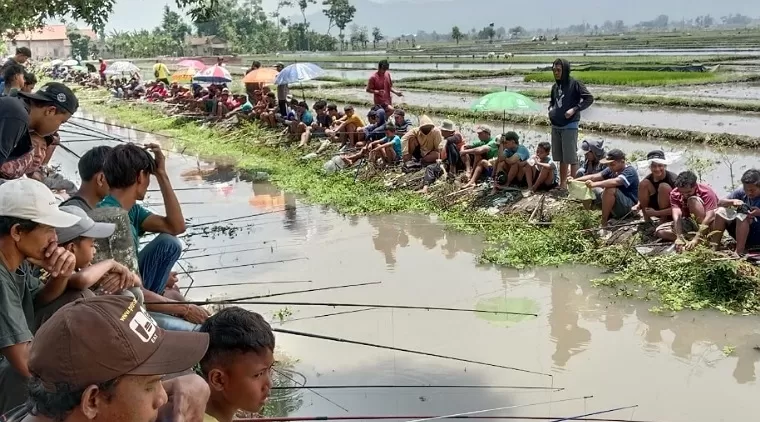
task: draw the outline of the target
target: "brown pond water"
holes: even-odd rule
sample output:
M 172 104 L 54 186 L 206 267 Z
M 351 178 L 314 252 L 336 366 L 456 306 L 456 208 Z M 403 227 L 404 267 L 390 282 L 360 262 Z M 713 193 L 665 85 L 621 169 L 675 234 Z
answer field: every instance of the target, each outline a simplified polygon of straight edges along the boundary
M 638 125 L 646 127 L 663 128 L 690 130 L 713 133 L 729 133 L 753 136 L 760 134 L 760 113 L 747 113 L 697 110 L 678 108 L 634 106 L 624 106 L 601 103 L 597 103 L 583 112 L 583 120 L 626 125 Z M 402 98 L 393 97 L 397 103 L 403 102 L 411 105 L 425 107 L 447 107 L 468 109 L 480 96 L 468 94 L 452 93 L 441 93 L 424 91 L 404 90 Z M 366 101 L 368 94 L 358 89 L 329 89 L 327 93 Z
M 348 413 L 311 391 L 303 391 L 300 399 L 288 403 L 293 415 L 447 414 L 591 395 L 595 398 L 495 413 L 506 415 L 571 416 L 638 403 L 639 408 L 608 415 L 625 419 L 702 422 L 754 420 L 760 408 L 756 375 L 760 341 L 760 317 L 727 316 L 708 311 L 658 315 L 648 312 L 653 303 L 613 299 L 607 292 L 590 286 L 589 280 L 603 275 L 591 267 L 566 267 L 519 271 L 475 264 L 483 245 L 481 238 L 446 231 L 433 216 L 389 215 L 362 217 L 342 216 L 326 207 L 308 205 L 270 185 L 246 182 L 233 169 L 171 152 L 168 167 L 175 188 L 200 188 L 176 193 L 181 201 L 195 204 L 182 207 L 191 224 L 291 207 L 290 211 L 258 217 L 234 236 L 192 237 L 187 241 L 192 248 L 207 248 L 184 256 L 214 253 L 224 254 L 183 260 L 183 265 L 199 269 L 302 257 L 308 260 L 192 274 L 195 282 L 188 296 L 194 299 L 224 296 L 233 297 L 380 280 L 380 285 L 285 296 L 281 300 L 352 302 L 470 307 L 486 303 L 504 303 L 508 308 L 535 309 L 539 317 L 509 320 L 463 313 L 377 309 L 319 318 L 315 316 L 347 310 L 290 306 L 291 320 L 274 326 L 479 360 L 552 374 L 554 378 L 363 347 L 279 334 L 278 348 L 297 361 L 295 368 L 312 385 L 341 384 L 501 384 L 563 387 L 561 392 L 416 388 L 404 389 L 318 390 L 319 394 L 347 409 Z M 312 283 L 201 289 L 204 284 L 251 281 L 308 280 Z M 75 178 L 76 158 L 60 149 L 53 158 L 67 176 Z M 170 147 L 171 141 L 140 133 L 113 128 L 113 135 L 141 142 L 160 140 Z M 252 308 L 275 321 L 274 314 L 284 306 L 257 306 Z M 70 142 L 70 147 L 79 155 L 98 142 Z M 237 254 L 233 251 L 259 246 L 266 248 Z M 148 201 L 160 203 L 160 195 L 152 192 Z M 192 281 L 183 274 L 180 285 L 186 288 Z

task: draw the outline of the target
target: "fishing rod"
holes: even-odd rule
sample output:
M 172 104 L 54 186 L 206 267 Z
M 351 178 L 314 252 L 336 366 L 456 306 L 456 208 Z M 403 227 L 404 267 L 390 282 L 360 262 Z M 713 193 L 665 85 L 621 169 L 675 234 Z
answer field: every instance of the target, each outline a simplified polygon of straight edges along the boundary
M 381 282 L 369 282 L 365 283 L 346 285 L 332 286 L 326 287 L 282 292 L 253 296 L 250 298 L 265 298 L 286 295 L 331 290 L 363 286 L 368 285 L 381 284 Z M 205 305 L 211 304 L 218 305 L 237 304 L 238 302 L 234 299 L 232 300 L 219 300 L 215 301 L 211 300 L 204 302 L 199 302 Z M 146 302 L 146 304 L 159 304 L 163 302 Z M 236 284 L 222 284 L 218 286 L 230 286 Z M 204 287 L 212 287 L 210 286 L 199 286 L 195 288 Z M 299 283 L 297 281 L 289 283 Z M 267 283 L 258 283 L 262 285 Z M 174 303 L 181 303 L 179 302 L 171 302 Z M 187 290 L 191 289 L 189 286 Z
M 437 307 L 429 306 L 399 305 L 368 304 L 346 303 L 320 302 L 294 302 L 268 301 L 264 302 L 258 301 L 249 301 L 243 298 L 231 299 L 227 301 L 241 304 L 256 305 L 302 306 L 350 307 L 389 309 L 423 310 L 432 311 L 468 312 L 494 314 L 532 316 L 538 316 L 538 314 L 530 313 L 489 310 L 484 310 L 465 308 Z M 190 304 L 199 305 L 208 304 L 205 302 L 189 301 L 187 302 L 175 302 L 178 304 Z
M 188 187 L 173 187 L 172 190 L 175 191 L 187 191 L 208 190 L 213 189 L 216 187 L 212 185 L 206 185 L 208 186 Z M 153 192 L 157 193 L 162 191 L 159 189 L 148 189 L 147 192 Z
M 62 143 L 59 143 L 58 146 L 60 146 L 62 149 L 71 154 L 78 159 L 81 159 L 81 156 Z
M 203 269 L 186 271 L 185 274 L 197 273 L 214 271 L 239 268 L 250 267 L 260 265 L 265 265 L 270 264 L 290 262 L 290 261 L 305 260 L 309 258 L 305 257 L 297 257 L 299 258 L 294 258 L 277 260 L 260 262 L 247 264 L 243 264 L 223 267 L 219 267 Z
M 319 397 L 323 398 L 325 400 L 348 413 L 350 411 L 344 407 L 339 404 L 316 391 L 310 387 L 307 387 L 304 382 L 299 381 L 290 376 L 284 372 L 277 369 L 273 368 L 277 373 L 295 383 L 300 385 L 301 388 L 304 388 L 310 391 Z
M 91 132 L 108 138 L 118 142 L 125 143 L 129 142 L 129 141 L 119 138 L 103 130 L 97 128 L 84 125 L 73 122 L 70 120 L 66 122 L 78 128 L 86 130 Z M 117 125 L 111 125 L 107 123 L 94 121 L 95 120 L 87 120 L 92 122 L 112 126 L 121 127 Z M 72 116 L 72 118 L 79 119 L 79 117 Z M 81 118 L 81 119 L 86 120 L 87 119 Z
M 286 207 L 286 208 L 264 212 L 228 218 L 218 220 L 210 222 L 199 223 L 193 224 L 187 226 L 192 228 L 218 224 L 233 221 L 250 218 L 254 218 L 260 216 L 278 213 L 294 209 L 291 207 Z
M 354 310 L 348 311 L 344 311 L 325 314 L 320 314 L 320 315 L 290 319 L 281 322 L 283 323 L 288 323 L 303 320 L 316 319 L 328 317 L 333 316 L 348 314 L 363 312 L 375 309 L 377 308 L 365 308 L 363 309 Z
M 565 388 L 537 386 L 521 386 L 499 385 L 430 385 L 426 384 L 420 385 L 397 385 L 391 384 L 385 385 L 380 384 L 376 385 L 326 385 L 308 386 L 312 389 L 406 389 L 429 388 L 434 389 L 438 388 L 443 389 L 507 389 L 530 390 L 541 390 L 557 392 L 565 390 Z M 302 388 L 295 386 L 283 386 L 279 387 L 272 387 L 272 389 L 297 389 Z M 411 416 L 407 418 L 422 418 L 428 416 Z
M 310 280 L 296 281 L 284 280 L 286 281 L 268 281 L 260 282 L 256 281 L 246 282 L 224 283 L 220 284 L 204 285 L 196 286 L 193 288 L 199 289 L 204 288 L 227 287 L 231 286 L 252 285 L 284 284 L 308 283 L 312 283 L 314 281 Z M 191 286 L 186 289 L 188 290 L 193 286 Z
M 435 420 L 445 419 L 453 417 L 474 415 L 499 411 L 535 406 L 549 404 L 553 404 L 571 401 L 582 400 L 593 398 L 593 396 L 582 396 L 584 397 L 579 397 L 557 400 L 553 400 L 535 403 L 507 406 L 496 408 L 465 412 L 442 416 L 438 416 L 427 418 L 414 419 L 408 422 L 423 422 Z
M 622 410 L 630 409 L 639 407 L 636 405 L 631 405 L 633 406 L 620 407 L 612 409 L 594 412 L 584 414 L 573 417 L 554 419 L 550 422 L 560 422 L 572 420 L 580 420 L 585 417 L 614 412 Z
M 77 116 L 72 116 L 72 118 L 81 121 L 89 122 L 94 123 L 101 124 L 123 129 L 129 130 L 133 130 L 133 131 L 147 134 L 156 135 L 156 133 L 149 131 L 140 129 L 133 127 L 129 127 L 113 123 L 107 123 L 83 117 Z M 169 136 L 159 135 L 166 138 L 173 138 Z M 86 128 L 86 126 L 78 125 L 78 126 Z M 70 121 L 68 122 L 77 125 Z
M 184 260 L 200 258 L 216 256 L 237 253 L 253 251 L 268 249 L 274 250 L 274 246 L 261 246 L 263 247 L 250 248 L 232 251 L 224 251 L 205 254 L 182 257 L 180 258 Z M 290 246 L 278 246 L 278 248 L 283 248 L 300 246 L 298 245 L 292 245 Z
M 290 330 L 279 328 L 272 328 L 272 331 L 287 334 L 336 342 L 358 345 L 375 348 L 413 354 L 423 356 L 433 357 L 460 362 L 480 365 L 526 373 L 551 377 L 553 378 L 552 374 L 539 372 L 508 366 L 485 362 L 439 354 L 415 350 L 397 347 L 359 341 L 336 337 Z
M 242 246 L 248 245 L 259 244 L 266 245 L 272 243 L 277 245 L 278 239 L 274 239 L 272 240 L 260 241 L 256 241 L 236 243 L 231 245 L 226 245 L 208 246 L 192 248 L 185 249 L 183 252 L 200 251 L 205 251 L 211 249 L 217 249 L 229 247 Z M 144 242 L 140 242 L 141 246 Z M 144 243 L 149 243 L 148 241 Z
M 91 138 L 87 139 L 83 138 L 75 138 L 71 139 L 62 139 L 61 142 L 64 143 L 69 143 L 92 142 L 113 141 L 112 139 L 108 138 Z
M 299 422 L 322 421 L 341 421 L 364 420 L 408 420 L 420 418 L 432 418 L 436 416 L 414 415 L 393 415 L 389 416 L 381 415 L 357 415 L 355 416 L 314 416 L 292 417 L 281 417 L 246 419 L 236 419 L 237 422 Z M 461 416 L 450 416 L 445 419 L 462 419 L 485 420 L 528 420 L 551 421 L 556 419 L 556 416 L 488 416 L 465 415 Z M 652 421 L 647 421 L 627 419 L 577 418 L 573 420 L 597 422 L 654 422 Z M 279 387 L 273 387 L 274 390 Z

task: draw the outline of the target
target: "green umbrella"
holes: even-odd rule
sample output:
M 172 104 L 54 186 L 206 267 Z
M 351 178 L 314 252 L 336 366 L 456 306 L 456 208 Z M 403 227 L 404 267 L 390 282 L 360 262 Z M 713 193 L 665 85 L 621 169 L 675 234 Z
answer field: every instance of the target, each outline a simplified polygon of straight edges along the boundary
M 471 106 L 471 110 L 476 111 L 539 111 L 540 107 L 529 98 L 519 93 L 508 91 L 496 92 L 486 95 L 478 100 Z
M 505 90 L 505 91 L 491 93 L 484 96 L 472 104 L 471 111 L 479 111 L 504 112 L 503 126 L 505 123 L 507 112 L 527 112 L 534 113 L 540 111 L 541 107 L 529 98 L 521 94 Z

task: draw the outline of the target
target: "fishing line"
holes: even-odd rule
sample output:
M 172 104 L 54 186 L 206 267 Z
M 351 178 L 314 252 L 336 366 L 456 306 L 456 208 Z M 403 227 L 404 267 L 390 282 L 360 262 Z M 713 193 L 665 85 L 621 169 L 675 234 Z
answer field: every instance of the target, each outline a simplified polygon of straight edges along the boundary
M 358 341 L 342 338 L 309 333 L 278 328 L 272 328 L 272 331 L 287 334 L 336 342 L 358 345 L 375 348 L 401 352 L 455 361 L 510 370 L 537 375 L 552 377 L 554 376 L 551 374 L 539 372 L 508 366 L 462 358 L 421 351 Z
M 592 396 L 583 396 L 585 397 L 580 397 L 557 400 L 558 401 L 546 401 L 535 403 L 508 406 L 490 409 L 480 410 L 455 414 L 426 418 L 416 419 L 406 422 L 426 422 L 428 421 L 444 419 L 461 416 L 466 416 L 491 412 L 521 408 L 549 404 L 580 400 L 594 397 Z
M 275 246 L 264 246 L 260 247 L 252 248 L 232 251 L 224 251 L 206 254 L 189 256 L 185 257 L 181 257 L 182 260 L 194 259 L 207 257 L 218 256 L 222 255 L 254 251 L 268 249 L 274 250 Z M 293 245 L 281 246 L 277 246 L 278 249 L 283 248 L 296 247 L 301 245 Z M 183 251 L 184 252 L 190 249 Z
M 395 385 L 391 384 L 385 385 L 380 384 L 374 385 L 324 385 L 310 386 L 311 389 L 398 389 L 436 388 L 445 389 L 508 389 L 531 390 L 548 390 L 561 391 L 565 388 L 557 388 L 538 386 L 520 386 L 498 385 Z M 284 386 L 282 387 L 272 387 L 272 389 L 296 389 L 301 387 Z
M 437 416 L 403 415 L 382 416 L 374 415 L 357 415 L 353 416 L 314 416 L 292 417 L 280 417 L 245 419 L 236 419 L 237 422 L 296 422 L 319 421 L 335 421 L 358 420 L 394 420 L 424 418 L 432 418 Z M 556 416 L 487 416 L 469 415 L 467 416 L 451 416 L 446 419 L 496 420 L 529 420 L 550 421 L 556 419 Z M 647 421 L 623 419 L 580 418 L 575 420 L 598 422 L 656 422 L 654 421 Z
M 319 288 L 306 289 L 302 290 L 281 292 L 254 296 L 251 296 L 252 299 L 261 298 L 265 298 L 292 294 L 307 293 L 319 291 L 333 290 L 338 289 L 370 285 L 381 284 L 381 282 L 370 282 L 364 283 L 347 285 L 331 286 Z M 222 300 L 205 302 L 204 304 L 225 305 L 232 305 L 241 303 L 234 299 L 232 300 Z M 182 302 L 173 302 L 177 304 Z
M 579 420 L 583 418 L 588 416 L 592 416 L 606 413 L 610 413 L 622 410 L 637 408 L 639 405 L 634 405 L 632 406 L 628 406 L 616 408 L 608 410 L 594 412 L 572 417 L 555 419 L 550 422 L 560 422 L 572 420 Z
M 211 268 L 191 270 L 184 273 L 188 275 L 192 273 L 197 273 L 239 268 L 250 267 L 261 265 L 266 265 L 271 264 L 282 263 L 300 260 L 308 260 L 308 257 L 297 257 L 299 258 L 294 258 L 277 260 L 260 262 L 228 266 Z M 195 302 L 190 304 L 196 304 Z
M 489 310 L 484 310 L 465 308 L 438 307 L 430 306 L 398 305 L 370 304 L 346 303 L 322 302 L 299 302 L 265 301 L 267 302 L 245 300 L 245 298 L 240 298 L 236 299 L 232 299 L 222 302 L 234 302 L 239 304 L 258 305 L 300 306 L 315 306 L 338 307 L 354 307 L 367 308 L 419 310 L 434 311 L 468 312 L 479 313 L 509 315 L 536 316 L 539 314 L 531 313 Z M 177 303 L 202 305 L 212 303 L 208 302 L 188 301 L 190 302 L 179 302 Z M 210 268 L 208 271 L 214 270 Z
M 205 285 L 194 286 L 194 288 L 199 289 L 205 288 L 226 287 L 232 286 L 251 285 L 257 285 L 280 284 L 287 284 L 308 283 L 312 283 L 312 280 L 308 280 L 298 281 L 294 280 L 292 281 L 286 280 L 284 281 L 265 281 L 261 282 L 257 281 L 245 282 L 225 283 L 221 284 Z M 188 291 L 190 288 L 188 286 Z
M 372 310 L 377 308 L 364 308 L 366 309 L 361 309 L 348 311 L 344 311 L 325 314 L 318 315 L 314 316 L 304 317 L 292 319 L 288 319 L 282 322 L 281 324 L 304 320 L 324 318 L 327 317 L 348 314 L 357 313 Z
M 348 413 L 349 411 L 348 409 L 328 398 L 318 392 L 313 390 L 309 387 L 308 387 L 302 382 L 298 381 L 281 371 L 275 368 L 271 368 L 276 372 L 282 376 L 299 385 L 303 388 L 305 388 L 313 393 Z

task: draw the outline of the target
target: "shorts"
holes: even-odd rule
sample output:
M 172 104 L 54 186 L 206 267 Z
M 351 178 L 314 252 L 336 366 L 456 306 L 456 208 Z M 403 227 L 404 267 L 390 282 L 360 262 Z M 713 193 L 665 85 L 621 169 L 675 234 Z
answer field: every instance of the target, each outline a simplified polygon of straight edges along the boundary
M 750 229 L 747 237 L 745 249 L 751 248 L 756 249 L 760 244 L 760 222 L 750 223 Z M 734 239 L 736 239 L 736 232 L 737 220 L 732 220 L 727 222 L 726 230 L 730 236 Z
M 553 127 L 551 131 L 551 141 L 552 157 L 555 162 L 559 162 L 566 164 L 577 165 L 579 161 L 577 153 L 578 149 L 577 143 L 578 137 L 578 129 L 559 129 Z
M 622 193 L 620 189 L 616 189 L 615 196 L 615 202 L 611 214 L 612 217 L 618 219 L 628 216 L 636 202 L 634 200 Z M 595 204 L 600 205 L 601 203 L 601 199 L 604 188 L 593 188 L 592 190 L 596 197 Z
M 693 218 L 689 217 L 685 217 L 680 219 L 681 230 L 685 237 L 689 238 L 693 237 L 695 233 L 699 230 L 699 225 Z M 655 232 L 665 231 L 669 231 L 674 232 L 673 226 L 675 222 L 671 221 L 659 225 L 656 229 Z

